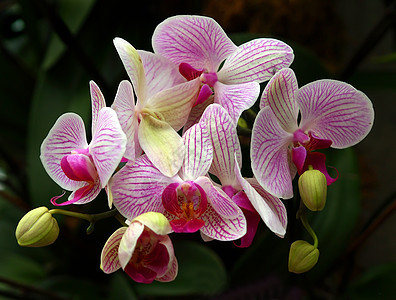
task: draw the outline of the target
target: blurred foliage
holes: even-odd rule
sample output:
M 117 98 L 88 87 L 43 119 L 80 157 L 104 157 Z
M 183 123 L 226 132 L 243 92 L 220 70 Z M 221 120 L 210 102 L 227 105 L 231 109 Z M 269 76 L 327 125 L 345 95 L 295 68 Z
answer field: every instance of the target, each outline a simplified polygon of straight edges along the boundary
M 111 41 L 116 36 L 126 39 L 139 49 L 151 50 L 150 38 L 155 26 L 167 17 L 177 14 L 204 14 L 213 16 L 238 45 L 255 37 L 276 36 L 290 44 L 295 51 L 295 60 L 292 66 L 301 85 L 320 78 L 335 78 L 342 67 L 337 61 L 342 52 L 344 38 L 331 1 L 288 1 L 286 6 L 277 1 L 231 1 L 226 3 L 219 1 L 160 1 L 46 0 L 9 0 L 0 2 L 0 63 L 2 75 L 0 82 L 0 97 L 2 105 L 0 111 L 0 252 L 0 298 L 29 299 L 133 299 L 175 298 L 179 299 L 204 298 L 231 299 L 300 298 L 391 299 L 395 292 L 395 265 L 385 265 L 354 275 L 353 257 L 358 249 L 350 247 L 351 237 L 361 235 L 356 223 L 360 212 L 360 186 L 356 155 L 354 149 L 327 151 L 328 163 L 336 167 L 340 175 L 339 180 L 330 187 L 326 208 L 321 212 L 308 215 L 319 239 L 320 258 L 317 265 L 307 274 L 297 276 L 287 272 L 287 257 L 290 244 L 302 236 L 309 241 L 295 215 L 299 205 L 296 199 L 285 201 L 289 215 L 288 233 L 283 240 L 272 234 L 261 223 L 252 247 L 240 250 L 231 243 L 202 243 L 199 236 L 193 236 L 192 241 L 184 241 L 175 237 L 175 250 L 180 266 L 178 278 L 173 282 L 144 285 L 133 283 L 122 271 L 106 276 L 99 268 L 100 251 L 108 237 L 118 227 L 116 219 L 97 224 L 93 235 L 85 235 L 86 222 L 67 218 L 59 218 L 61 234 L 56 244 L 40 249 L 19 248 L 14 236 L 16 225 L 24 213 L 30 209 L 42 205 L 50 206 L 48 199 L 63 192 L 46 174 L 39 159 L 40 145 L 57 118 L 63 113 L 71 111 L 83 116 L 89 137 L 90 109 L 89 80 L 94 80 L 102 89 L 108 105 L 112 103 L 119 82 L 127 77 Z M 360 88 L 395 89 L 396 73 L 379 69 L 354 73 L 347 81 Z M 99 212 L 106 209 L 105 197 L 100 197 L 95 203 L 71 208 L 84 212 Z M 395 63 L 394 53 L 377 59 L 378 66 Z M 244 147 L 244 162 L 249 160 L 248 148 Z M 318 39 L 317 35 L 325 35 L 325 39 Z

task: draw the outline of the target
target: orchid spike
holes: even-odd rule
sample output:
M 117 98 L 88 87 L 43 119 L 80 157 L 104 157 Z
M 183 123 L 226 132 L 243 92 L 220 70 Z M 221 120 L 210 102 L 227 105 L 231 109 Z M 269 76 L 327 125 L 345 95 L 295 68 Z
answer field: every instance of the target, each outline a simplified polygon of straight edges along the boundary
M 199 78 L 202 87 L 197 104 L 203 103 L 214 91 L 214 102 L 219 104 L 226 108 L 235 124 L 241 113 L 253 105 L 259 95 L 259 83 L 269 80 L 276 71 L 289 66 L 292 62 L 294 57 L 292 49 L 286 44 L 274 39 L 256 39 L 248 42 L 238 47 L 228 38 L 224 31 L 216 21 L 209 17 L 185 15 L 169 17 L 157 26 L 152 37 L 153 52 L 160 54 L 179 66 L 180 73 L 188 80 L 193 80 Z
M 183 136 L 185 151 L 182 165 L 178 173 L 172 177 L 164 176 L 149 159 L 146 155 L 140 157 L 133 163 L 128 163 L 112 178 L 111 187 L 114 204 L 121 214 L 128 218 L 133 218 L 144 212 L 153 211 L 163 213 L 170 221 L 172 228 L 175 232 L 195 232 L 199 230 L 206 236 L 213 239 L 222 240 L 235 240 L 243 236 L 246 232 L 246 220 L 241 210 L 222 190 L 213 185 L 209 178 L 205 176 L 209 170 L 213 157 L 211 144 L 206 127 L 202 124 L 198 123 L 188 129 Z
M 83 120 L 77 114 L 71 113 L 67 113 L 58 118 L 58 119 L 41 145 L 41 153 L 40 158 L 45 169 L 51 178 L 62 188 L 72 192 L 67 201 L 59 204 L 55 201 L 61 196 L 55 197 L 50 201 L 55 205 L 82 204 L 92 201 L 99 193 L 102 188 L 105 188 L 110 178 L 117 167 L 125 151 L 126 145 L 126 138 L 121 128 L 115 111 L 110 108 L 104 107 L 105 104 L 103 96 L 95 83 L 91 81 L 92 113 L 92 140 L 90 144 L 87 143 Z
M 186 82 L 171 62 L 164 58 L 149 52 L 138 51 L 126 41 L 120 38 L 115 38 L 114 44 L 132 83 L 125 81 L 121 82 L 112 108 L 116 111 L 128 139 L 128 145 L 125 157 L 132 161 L 144 151 L 157 168 L 164 174 L 171 177 L 175 175 L 181 166 L 184 155 L 184 149 L 182 139 L 176 132 L 183 127 L 186 122 L 191 109 L 197 96 L 199 85 L 198 81 Z M 136 105 L 134 97 L 133 89 L 137 97 Z
M 209 134 L 213 149 L 213 160 L 212 165 L 209 171 L 219 178 L 223 191 L 244 211 L 248 224 L 248 234 L 241 241 L 241 246 L 247 247 L 251 243 L 257 229 L 258 221 L 260 217 L 272 232 L 283 238 L 286 231 L 287 219 L 286 210 L 282 202 L 277 198 L 264 191 L 253 179 L 246 179 L 242 177 L 240 169 L 241 163 L 241 152 L 238 138 L 234 124 L 226 110 L 218 104 L 211 104 L 205 111 L 202 116 L 200 123 L 204 123 L 208 129 Z
M 178 268 L 177 260 L 174 254 L 173 246 L 168 234 L 172 232 L 171 226 L 168 221 L 162 214 L 154 212 L 148 212 L 137 217 L 130 222 L 129 226 L 120 228 L 113 233 L 106 242 L 101 254 L 101 269 L 107 274 L 112 273 L 121 268 L 136 282 L 145 283 L 151 283 L 155 280 L 164 282 L 168 282 L 174 280 L 177 274 Z
M 326 177 L 328 185 L 335 181 L 327 172 L 325 162 L 325 154 L 311 151 L 330 147 L 335 148 L 345 148 L 355 145 L 365 137 L 371 129 L 374 118 L 374 113 L 371 101 L 365 94 L 346 83 L 334 80 L 319 80 L 298 88 L 297 80 L 293 71 L 288 67 L 278 72 L 267 85 L 262 95 L 260 105 L 261 109 L 255 121 L 252 132 L 251 156 L 252 170 L 258 181 L 267 191 L 278 197 L 287 199 L 293 197 L 292 180 L 297 172 L 301 175 L 310 165 L 322 172 Z M 301 122 L 297 121 L 301 113 Z

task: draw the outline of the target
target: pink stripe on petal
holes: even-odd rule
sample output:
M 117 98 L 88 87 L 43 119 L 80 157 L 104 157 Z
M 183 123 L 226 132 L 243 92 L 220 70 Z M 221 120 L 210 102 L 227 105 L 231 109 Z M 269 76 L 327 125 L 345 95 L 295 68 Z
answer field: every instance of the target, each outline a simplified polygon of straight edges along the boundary
M 240 145 L 236 131 L 235 124 L 231 119 L 231 118 L 224 108 L 217 104 L 209 105 L 202 116 L 201 121 L 206 123 L 210 139 L 212 141 L 213 151 L 213 160 L 210 172 L 217 176 L 223 185 L 231 185 L 235 182 L 234 165 L 234 158 L 236 154 L 239 164 L 241 164 L 241 152 Z
M 194 181 L 194 182 L 202 188 L 205 192 L 208 202 L 213 209 L 221 216 L 225 218 L 232 219 L 238 217 L 241 213 L 240 209 L 223 190 L 214 186 L 211 181 L 208 177 L 203 177 L 203 176 Z
M 185 181 L 190 180 L 194 180 L 200 176 L 205 175 L 208 171 L 211 165 L 213 158 L 213 150 L 212 146 L 206 126 L 201 122 L 194 125 L 187 130 L 183 135 L 183 141 L 186 148 L 184 162 L 179 172 L 179 176 Z
M 258 98 L 260 91 L 260 85 L 256 82 L 251 82 L 240 84 L 231 85 L 227 84 L 227 85 L 220 82 L 216 82 L 214 89 L 214 102 L 224 107 L 231 117 L 231 118 L 236 125 L 242 112 L 247 109 L 251 107 L 255 103 Z
M 118 250 L 121 239 L 125 232 L 128 227 L 122 227 L 118 229 L 109 237 L 104 246 L 101 253 L 101 263 L 100 267 L 104 273 L 109 274 L 114 272 L 121 268 L 118 257 Z
M 42 143 L 40 151 L 40 158 L 45 169 L 50 177 L 63 189 L 71 191 L 81 186 L 80 182 L 72 180 L 66 176 L 61 167 L 61 158 L 72 153 L 70 152 L 76 149 L 86 149 L 88 146 L 86 139 L 83 120 L 77 114 L 71 113 L 66 113 L 58 118 L 58 119 Z
M 280 69 L 288 67 L 292 63 L 294 56 L 292 48 L 283 42 L 273 39 L 263 39 L 255 39 L 243 44 L 231 55 L 227 58 L 222 69 L 219 72 L 219 80 L 224 83 L 229 84 L 238 84 L 250 82 L 256 82 L 260 83 L 268 80 Z
M 135 111 L 135 102 L 133 90 L 132 86 L 130 82 L 125 80 L 119 84 L 115 99 L 111 107 L 116 112 L 120 125 L 126 136 L 127 140 L 126 149 L 123 157 L 133 161 L 136 156 L 140 154 L 140 146 L 138 141 L 137 130 L 138 122 L 137 117 Z
M 227 241 L 236 240 L 242 237 L 246 234 L 247 226 L 245 217 L 241 210 L 239 215 L 235 218 L 224 218 L 214 210 L 212 206 L 208 205 L 208 208 L 204 215 L 202 215 L 202 219 L 205 221 L 205 225 L 201 228 L 201 232 L 210 239 L 214 239 L 222 241 Z
M 92 141 L 89 146 L 89 150 L 97 170 L 100 180 L 102 188 L 106 185 L 108 181 L 116 169 L 124 154 L 126 146 L 126 137 L 120 126 L 116 113 L 113 109 L 105 107 L 99 112 L 97 128 L 93 135 Z
M 144 155 L 136 159 L 134 163 L 128 163 L 119 171 L 115 174 L 110 182 L 114 205 L 119 210 L 121 214 L 130 219 L 132 219 L 146 212 L 150 211 L 164 213 L 165 210 L 162 204 L 161 196 L 165 188 L 174 181 L 170 178 L 163 175 L 149 160 L 146 155 Z
M 296 93 L 298 89 L 297 79 L 292 69 L 286 68 L 276 73 L 266 86 L 261 97 L 260 104 L 261 109 L 266 106 L 270 107 L 274 113 L 278 121 L 284 130 L 292 133 L 297 130 L 297 120 L 299 109 L 296 99 Z
M 169 88 L 186 81 L 183 77 L 179 72 L 178 66 L 167 59 L 166 58 L 151 52 L 140 50 L 137 51 L 140 56 L 142 60 L 143 65 L 146 78 L 147 86 L 147 98 L 151 97 L 162 90 Z
M 185 15 L 172 17 L 167 19 L 158 25 L 154 32 L 152 39 L 152 43 L 154 51 L 159 54 L 166 57 L 177 64 L 183 63 L 187 63 L 196 69 L 205 68 L 210 72 L 216 72 L 221 62 L 237 48 L 225 33 L 218 23 L 211 18 L 199 16 L 189 16 Z
M 104 107 L 106 107 L 106 103 L 103 95 L 100 89 L 97 84 L 93 81 L 90 81 L 90 92 L 91 96 L 92 114 L 92 133 L 95 132 L 98 115 L 100 110 Z
M 292 143 L 293 135 L 288 133 L 283 130 L 277 121 L 275 116 L 269 107 L 264 107 L 257 116 L 252 130 L 251 157 L 252 170 L 254 175 L 265 190 L 278 197 L 287 199 L 293 197 L 292 179 L 290 173 L 288 147 Z
M 365 94 L 346 83 L 333 80 L 319 80 L 306 85 L 301 88 L 298 93 L 297 100 L 299 104 L 302 118 L 300 127 L 305 131 L 312 130 L 318 138 L 331 140 L 333 143 L 330 147 L 337 148 L 344 148 L 352 146 L 361 141 L 370 132 L 374 119 L 374 113 L 371 101 Z

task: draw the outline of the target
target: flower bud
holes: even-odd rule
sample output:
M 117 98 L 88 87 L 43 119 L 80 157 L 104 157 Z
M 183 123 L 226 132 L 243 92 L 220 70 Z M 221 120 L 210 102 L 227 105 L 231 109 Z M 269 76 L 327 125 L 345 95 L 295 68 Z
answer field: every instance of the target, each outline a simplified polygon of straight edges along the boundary
M 46 207 L 40 207 L 32 210 L 22 217 L 17 226 L 15 235 L 19 245 L 29 247 L 40 247 L 49 245 L 53 243 L 57 238 L 59 234 L 59 229 L 58 224 L 55 218 L 53 218 L 51 214 Z
M 310 168 L 301 175 L 298 181 L 298 185 L 301 198 L 303 201 L 306 207 L 312 211 L 321 211 L 324 207 L 326 202 L 327 188 L 327 183 L 326 178 L 324 174 L 318 170 L 314 170 L 310 165 Z
M 288 267 L 289 271 L 298 274 L 306 272 L 313 268 L 317 262 L 319 257 L 319 250 L 315 247 L 307 242 L 302 240 L 298 240 L 293 242 L 290 248 L 289 257 Z

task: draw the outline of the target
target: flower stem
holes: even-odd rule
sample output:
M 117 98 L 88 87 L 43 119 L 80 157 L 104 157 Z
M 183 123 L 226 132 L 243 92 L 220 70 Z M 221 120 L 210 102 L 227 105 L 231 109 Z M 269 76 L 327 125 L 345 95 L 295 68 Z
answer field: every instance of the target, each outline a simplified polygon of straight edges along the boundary
M 308 232 L 310 234 L 314 241 L 314 247 L 317 248 L 318 246 L 318 239 L 314 231 L 308 222 L 307 218 L 305 213 L 302 213 L 300 216 L 301 221 L 303 225 Z

